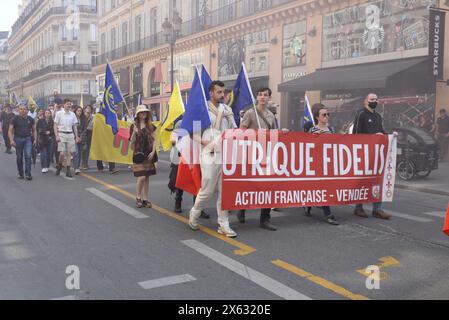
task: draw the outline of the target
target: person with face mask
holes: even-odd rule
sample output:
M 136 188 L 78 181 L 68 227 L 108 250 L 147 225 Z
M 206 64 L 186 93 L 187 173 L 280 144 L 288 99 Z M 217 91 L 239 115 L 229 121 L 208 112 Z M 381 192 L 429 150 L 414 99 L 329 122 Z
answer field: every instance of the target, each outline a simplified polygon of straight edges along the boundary
M 356 114 L 352 134 L 387 134 L 383 127 L 382 118 L 380 114 L 375 111 L 378 105 L 378 96 L 373 93 L 369 93 L 365 99 L 364 108 L 358 111 Z M 373 203 L 373 209 L 372 214 L 375 218 L 386 219 L 386 220 L 391 218 L 391 215 L 385 213 L 382 209 L 382 203 L 381 202 L 377 203 Z M 365 212 L 362 204 L 357 204 L 355 209 L 353 213 L 359 217 L 368 218 L 368 216 Z

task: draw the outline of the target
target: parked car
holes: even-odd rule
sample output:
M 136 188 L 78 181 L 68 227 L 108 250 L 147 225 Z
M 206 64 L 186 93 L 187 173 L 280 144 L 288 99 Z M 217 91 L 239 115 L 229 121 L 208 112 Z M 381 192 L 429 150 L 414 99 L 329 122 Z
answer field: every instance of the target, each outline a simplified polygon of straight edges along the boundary
M 404 180 L 411 180 L 416 177 L 426 178 L 433 170 L 438 169 L 439 150 L 438 143 L 431 134 L 420 128 L 411 126 L 407 127 L 395 128 L 392 130 L 398 132 L 397 149 L 397 165 L 396 169 L 399 177 Z

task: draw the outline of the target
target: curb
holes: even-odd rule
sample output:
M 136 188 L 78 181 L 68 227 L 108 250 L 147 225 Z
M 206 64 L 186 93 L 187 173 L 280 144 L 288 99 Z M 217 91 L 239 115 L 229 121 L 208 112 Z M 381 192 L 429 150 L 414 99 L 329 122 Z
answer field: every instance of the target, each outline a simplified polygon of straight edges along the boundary
M 396 184 L 395 186 L 399 189 L 401 189 L 415 191 L 432 194 L 437 195 L 449 196 L 449 191 L 444 191 L 440 190 L 430 189 L 425 188 L 408 186 L 406 185 Z

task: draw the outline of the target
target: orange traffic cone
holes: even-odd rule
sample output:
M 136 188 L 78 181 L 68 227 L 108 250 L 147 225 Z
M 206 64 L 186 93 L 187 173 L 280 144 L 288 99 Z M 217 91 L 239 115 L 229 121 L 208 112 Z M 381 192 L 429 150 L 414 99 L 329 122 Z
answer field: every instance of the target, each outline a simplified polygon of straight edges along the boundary
M 447 235 L 449 236 L 449 203 L 448 205 L 445 221 L 443 228 L 443 232 Z

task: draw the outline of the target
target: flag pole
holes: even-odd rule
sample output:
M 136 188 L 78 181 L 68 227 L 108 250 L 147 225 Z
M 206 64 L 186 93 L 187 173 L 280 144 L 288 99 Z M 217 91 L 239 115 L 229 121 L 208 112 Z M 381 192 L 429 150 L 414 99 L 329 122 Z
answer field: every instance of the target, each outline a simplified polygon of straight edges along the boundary
M 128 116 L 129 114 L 132 118 L 133 116 L 133 115 L 130 111 L 127 104 L 125 99 L 121 91 L 121 89 L 119 85 L 117 83 L 117 87 L 122 98 L 122 100 L 127 110 Z M 108 59 L 107 58 L 107 63 L 111 69 L 113 75 L 114 75 L 112 67 L 110 64 Z M 115 82 L 115 78 L 114 76 L 114 80 Z
M 244 71 L 245 77 L 245 81 L 247 82 L 247 86 L 250 92 L 253 103 L 253 105 L 255 112 L 258 125 L 259 129 L 261 129 L 261 126 L 259 116 L 257 110 L 256 105 L 254 101 L 255 101 L 252 91 L 251 84 L 250 86 L 249 80 L 246 69 L 244 62 L 242 62 L 242 66 Z
M 316 123 L 315 125 L 315 119 L 314 119 L 310 104 L 307 94 L 305 94 L 305 103 L 310 115 L 311 115 L 312 119 L 312 123 L 315 127 Z

